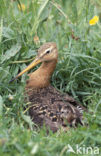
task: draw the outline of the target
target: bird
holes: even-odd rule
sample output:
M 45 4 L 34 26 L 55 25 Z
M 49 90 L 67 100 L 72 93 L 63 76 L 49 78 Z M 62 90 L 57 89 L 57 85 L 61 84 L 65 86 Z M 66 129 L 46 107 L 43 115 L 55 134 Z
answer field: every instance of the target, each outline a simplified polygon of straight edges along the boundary
M 11 82 L 18 78 L 26 72 L 27 72 L 31 69 L 37 65 L 41 63 L 40 67 L 33 72 L 27 75 L 29 76 L 28 80 L 27 80 L 25 89 L 26 91 L 28 101 L 30 101 L 29 114 L 30 115 L 33 122 L 40 127 L 45 126 L 47 130 L 53 130 L 51 131 L 56 132 L 60 129 L 67 129 L 72 127 L 76 127 L 79 125 L 83 125 L 83 113 L 85 109 L 82 104 L 79 104 L 74 98 L 70 96 L 66 93 L 62 93 L 51 85 L 50 81 L 53 73 L 56 67 L 56 65 L 58 61 L 58 51 L 57 46 L 55 42 L 47 42 L 40 46 L 36 58 L 22 71 L 14 78 L 11 81 Z

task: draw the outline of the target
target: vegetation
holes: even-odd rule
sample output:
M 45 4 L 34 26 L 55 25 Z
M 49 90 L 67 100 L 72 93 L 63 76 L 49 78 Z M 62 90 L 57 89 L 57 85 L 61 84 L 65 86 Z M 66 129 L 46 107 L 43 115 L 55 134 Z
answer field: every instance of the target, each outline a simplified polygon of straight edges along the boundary
M 78 145 L 85 148 L 90 147 L 93 149 L 98 146 L 100 153 L 101 151 L 101 81 L 101 25 L 100 21 L 101 17 L 101 0 L 63 0 L 29 0 L 31 1 L 23 0 L 8 0 L 10 1 L 0 0 L 0 71 L 0 156 L 6 156 L 21 155 L 27 156 L 31 155 L 42 156 L 50 156 L 81 155 L 80 153 L 73 153 L 68 152 L 68 144 L 72 146 L 75 151 L 76 149 L 76 145 Z M 20 71 L 28 65 L 36 54 L 37 49 L 42 44 L 49 41 L 53 41 L 57 43 L 59 54 L 59 58 L 57 66 L 52 78 L 52 85 L 62 91 L 70 94 L 83 105 L 88 108 L 88 113 L 83 114 L 85 119 L 88 124 L 88 126 L 79 127 L 75 129 L 71 129 L 66 132 L 61 131 L 53 134 L 51 131 L 47 136 L 45 127 L 36 131 L 28 113 L 27 108 L 28 103 L 24 102 L 24 90 L 27 74 L 24 74 L 19 80 L 9 83 L 10 80 Z M 94 23 L 93 25 L 88 22 L 95 16 L 99 17 L 99 21 Z M 90 150 L 88 155 L 94 155 Z M 85 156 L 87 153 L 81 152 Z

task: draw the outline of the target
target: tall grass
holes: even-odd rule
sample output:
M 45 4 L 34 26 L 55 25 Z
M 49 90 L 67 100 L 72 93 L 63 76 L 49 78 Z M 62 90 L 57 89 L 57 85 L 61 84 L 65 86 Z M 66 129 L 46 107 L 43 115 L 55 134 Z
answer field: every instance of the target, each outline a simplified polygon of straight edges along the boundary
M 101 114 L 100 116 L 101 108 L 101 26 L 100 22 L 101 16 L 101 0 L 85 0 L 81 2 L 81 0 L 63 0 L 65 1 L 33 0 L 28 1 L 26 0 L 8 0 L 10 1 L 0 0 L 0 71 L 0 155 L 47 155 L 51 156 L 58 155 L 62 156 L 69 155 L 76 155 L 72 153 L 68 153 L 68 143 L 75 149 L 77 144 L 87 147 L 90 146 L 93 148 L 97 146 L 101 151 Z M 70 94 L 83 105 L 87 107 L 89 113 L 85 113 L 84 117 L 88 123 L 88 127 L 79 127 L 76 129 L 71 129 L 65 133 L 61 131 L 54 134 L 51 131 L 47 137 L 45 127 L 36 131 L 28 113 L 28 111 L 24 112 L 24 108 L 29 104 L 24 102 L 24 89 L 27 75 L 25 74 L 18 80 L 11 84 L 7 83 L 20 71 L 28 65 L 36 54 L 37 50 L 40 46 L 42 44 L 49 41 L 53 41 L 57 43 L 59 54 L 59 58 L 57 66 L 52 78 L 52 85 L 62 91 Z M 96 25 L 92 26 L 89 25 L 89 20 L 95 15 L 99 15 L 99 21 Z

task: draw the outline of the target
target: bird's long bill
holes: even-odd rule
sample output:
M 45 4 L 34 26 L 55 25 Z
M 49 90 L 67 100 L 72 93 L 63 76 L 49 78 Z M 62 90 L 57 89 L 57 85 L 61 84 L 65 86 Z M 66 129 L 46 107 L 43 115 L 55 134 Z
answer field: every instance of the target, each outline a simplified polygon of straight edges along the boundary
M 21 72 L 14 78 L 9 82 L 12 82 L 13 81 L 22 75 L 26 72 L 33 68 L 34 67 L 42 61 L 38 58 L 37 58 L 30 64 Z

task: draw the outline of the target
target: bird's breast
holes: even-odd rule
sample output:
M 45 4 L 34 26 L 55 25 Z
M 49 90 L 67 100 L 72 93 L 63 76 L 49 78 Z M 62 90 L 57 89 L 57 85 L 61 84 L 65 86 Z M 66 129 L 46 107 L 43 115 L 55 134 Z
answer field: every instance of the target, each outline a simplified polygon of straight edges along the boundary
M 49 84 L 50 76 L 43 72 L 44 73 L 41 72 L 37 72 L 36 70 L 36 72 L 29 74 L 29 80 L 28 78 L 26 88 L 30 88 L 37 89 L 47 87 Z

